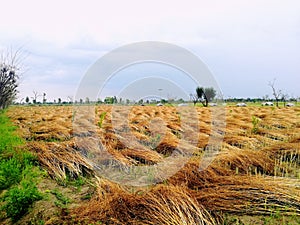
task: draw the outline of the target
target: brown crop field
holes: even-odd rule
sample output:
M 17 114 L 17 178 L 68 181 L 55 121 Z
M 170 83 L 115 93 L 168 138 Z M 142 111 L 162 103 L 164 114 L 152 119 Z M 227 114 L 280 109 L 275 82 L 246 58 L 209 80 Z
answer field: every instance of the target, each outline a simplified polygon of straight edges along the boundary
M 300 224 L 300 107 L 285 108 L 263 107 L 225 107 L 223 111 L 216 113 L 216 119 L 226 115 L 226 125 L 218 130 L 213 129 L 212 108 L 195 107 L 196 114 L 186 114 L 185 120 L 176 107 L 166 106 L 133 106 L 129 110 L 128 106 L 115 106 L 101 105 L 91 109 L 86 106 L 86 114 L 76 115 L 76 109 L 71 106 L 10 107 L 7 113 L 17 127 L 18 134 L 26 140 L 26 148 L 37 155 L 39 163 L 48 173 L 51 181 L 55 180 L 59 183 L 66 179 L 76 179 L 81 176 L 86 177 L 88 185 L 94 188 L 89 199 L 75 201 L 66 208 L 43 215 L 42 211 L 38 209 L 32 211 L 47 224 L 271 224 Z M 148 176 L 157 183 L 143 187 L 132 187 L 115 183 L 106 178 L 92 162 L 106 163 L 101 161 L 104 153 L 94 146 L 100 141 L 107 153 L 124 166 L 146 167 L 158 165 L 177 151 L 189 155 L 189 160 L 173 174 L 162 180 Z M 218 153 L 206 169 L 198 170 L 203 156 L 208 149 L 210 138 L 214 135 L 220 137 L 224 134 Z M 92 112 L 95 116 L 93 122 L 87 115 Z M 85 129 L 74 129 L 74 122 Z M 185 111 L 189 113 L 189 106 Z M 164 173 L 168 173 L 167 167 Z M 71 201 L 72 195 L 68 195 Z

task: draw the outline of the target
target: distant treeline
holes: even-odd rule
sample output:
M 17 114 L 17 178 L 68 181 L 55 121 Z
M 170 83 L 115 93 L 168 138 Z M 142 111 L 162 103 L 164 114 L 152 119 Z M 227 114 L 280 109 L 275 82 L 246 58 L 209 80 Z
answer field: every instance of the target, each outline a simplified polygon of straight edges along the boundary
M 250 102 L 254 103 L 259 102 L 267 102 L 265 101 L 272 102 L 276 102 L 276 100 L 271 98 L 228 98 L 223 100 L 226 102 Z M 279 100 L 282 102 L 288 101 L 292 102 L 296 102 L 300 101 L 300 99 L 295 98 L 283 99 L 285 98 Z
M 159 103 L 166 104 L 192 103 L 192 100 L 176 99 L 177 100 L 171 99 L 159 99 L 161 100 L 156 99 L 144 100 L 142 99 L 137 101 L 128 99 L 116 98 L 115 96 L 113 97 L 107 97 L 102 100 L 100 99 L 95 100 L 97 101 L 92 101 L 87 98 L 85 100 L 81 99 L 73 101 L 61 101 L 60 99 L 57 101 L 55 100 L 51 102 L 39 102 L 41 101 L 34 102 L 14 102 L 14 105 L 62 105 L 83 104 L 98 104 L 96 105 L 105 104 L 110 104 L 131 105 L 138 104 L 140 105 L 155 104 Z M 274 99 L 258 98 L 227 98 L 220 101 L 227 102 L 237 103 L 240 102 L 256 103 L 265 102 L 276 102 L 276 100 Z M 300 102 L 300 99 L 294 98 L 290 98 L 288 99 L 282 99 L 279 101 L 284 102 Z M 219 102 L 219 100 L 215 99 L 215 100 L 211 102 Z

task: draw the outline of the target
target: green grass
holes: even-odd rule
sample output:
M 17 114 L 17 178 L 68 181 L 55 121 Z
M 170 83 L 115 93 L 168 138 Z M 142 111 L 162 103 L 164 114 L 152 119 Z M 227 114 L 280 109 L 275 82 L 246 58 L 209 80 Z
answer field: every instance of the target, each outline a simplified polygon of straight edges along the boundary
M 102 128 L 102 124 L 104 120 L 107 113 L 108 112 L 102 112 L 100 115 L 100 117 L 98 123 L 99 128 Z
M 20 182 L 21 180 L 22 170 L 21 165 L 15 158 L 11 158 L 11 159 L 1 161 L 0 164 L 0 190 L 4 190 L 15 184 Z
M 16 129 L 12 124 L 4 111 L 0 111 L 0 184 L 0 199 L 1 205 L 0 210 L 5 213 L 7 217 L 11 218 L 13 222 L 17 221 L 25 214 L 26 214 L 34 202 L 42 198 L 42 194 L 38 191 L 37 186 L 38 179 L 41 175 L 41 171 L 37 166 L 37 160 L 35 156 L 23 148 L 24 141 L 14 133 Z
M 18 220 L 25 214 L 26 214 L 29 208 L 35 201 L 40 200 L 43 198 L 42 194 L 39 192 L 35 183 L 32 179 L 28 178 L 30 179 L 22 179 L 22 180 L 18 186 L 15 186 L 9 189 L 4 195 L 5 205 L 2 207 L 5 211 L 8 217 L 12 218 L 13 222 Z
M 15 148 L 18 146 L 19 146 L 24 143 L 22 139 L 15 135 L 12 135 L 14 132 L 16 128 L 11 124 L 8 117 L 6 116 L 4 111 L 0 111 L 0 150 L 1 158 L 3 153 L 13 153 Z
M 253 128 L 252 129 L 252 133 L 256 134 L 258 131 L 260 120 L 258 117 L 254 116 L 252 116 L 252 122 Z
M 225 215 L 222 225 L 252 225 L 256 224 L 267 225 L 296 225 L 300 224 L 300 218 L 295 215 L 286 216 L 282 215 L 278 212 L 275 212 L 274 214 L 267 216 L 261 216 L 257 215 L 253 216 L 245 216 L 229 215 Z
M 49 192 L 54 195 L 57 199 L 57 201 L 55 201 L 56 206 L 59 207 L 63 208 L 66 207 L 67 204 L 70 203 L 70 199 L 65 196 L 60 192 L 56 189 L 53 190 Z

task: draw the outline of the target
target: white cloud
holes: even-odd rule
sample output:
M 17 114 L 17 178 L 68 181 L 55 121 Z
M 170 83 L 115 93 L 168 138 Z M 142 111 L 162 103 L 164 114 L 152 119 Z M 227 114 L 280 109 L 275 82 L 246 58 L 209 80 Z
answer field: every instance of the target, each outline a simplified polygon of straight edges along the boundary
M 262 84 L 257 85 L 256 79 L 263 83 L 275 77 L 283 81 L 284 89 L 289 89 L 296 95 L 300 95 L 298 86 L 300 69 L 298 61 L 300 57 L 300 2 L 295 0 L 281 1 L 268 0 L 240 1 L 236 0 L 222 1 L 160 1 L 156 0 L 148 1 L 129 0 L 125 1 L 107 1 L 89 0 L 85 2 L 68 0 L 62 1 L 54 0 L 48 1 L 29 0 L 25 1 L 9 0 L 1 3 L 3 9 L 0 15 L 0 38 L 1 46 L 15 45 L 22 46 L 32 54 L 27 61 L 29 69 L 25 83 L 33 80 L 54 83 L 59 79 L 61 83 L 70 83 L 71 78 L 80 79 L 89 65 L 108 51 L 125 44 L 138 41 L 153 40 L 170 42 L 186 48 L 200 56 L 215 72 L 221 86 L 228 95 L 247 95 L 260 96 L 269 89 Z M 248 79 L 248 84 L 243 84 L 243 88 L 237 88 L 231 83 L 225 83 L 233 79 L 242 83 L 245 76 L 252 76 L 256 78 Z M 52 90 L 53 94 L 63 94 L 63 87 L 60 91 Z M 22 92 L 28 87 L 32 93 L 31 85 L 24 85 Z M 250 87 L 257 86 L 255 91 Z M 33 83 L 42 86 L 46 84 Z M 65 74 L 60 74 L 62 69 Z

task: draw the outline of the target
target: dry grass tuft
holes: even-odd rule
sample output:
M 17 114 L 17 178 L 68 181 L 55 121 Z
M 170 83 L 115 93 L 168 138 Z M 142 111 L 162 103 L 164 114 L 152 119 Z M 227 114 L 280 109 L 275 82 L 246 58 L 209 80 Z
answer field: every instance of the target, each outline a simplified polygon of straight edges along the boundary
M 62 180 L 66 178 L 67 174 L 72 177 L 76 177 L 80 174 L 86 173 L 91 175 L 92 171 L 92 167 L 74 148 L 73 143 L 62 143 L 64 144 L 54 142 L 50 143 L 36 142 L 31 142 L 27 144 L 29 149 L 37 154 L 39 162 L 46 168 L 48 172 L 53 178 L 57 178 Z
M 195 224 L 212 225 L 217 224 L 215 220 L 208 211 L 193 198 L 190 195 L 183 187 L 167 186 L 161 185 L 149 190 L 140 190 L 135 193 L 130 193 L 115 185 L 108 182 L 101 182 L 99 186 L 98 196 L 84 206 L 77 208 L 74 212 L 72 219 L 75 223 L 92 223 L 104 221 L 110 224 L 143 224 L 147 225 L 162 224 Z

